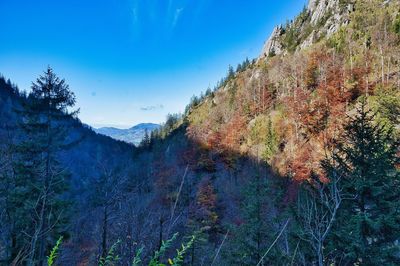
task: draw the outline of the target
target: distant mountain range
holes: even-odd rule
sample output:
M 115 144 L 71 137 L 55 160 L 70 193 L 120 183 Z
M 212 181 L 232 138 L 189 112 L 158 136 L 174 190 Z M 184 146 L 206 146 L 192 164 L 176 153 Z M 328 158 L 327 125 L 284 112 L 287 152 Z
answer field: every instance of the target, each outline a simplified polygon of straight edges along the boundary
M 136 146 L 138 146 L 142 140 L 145 135 L 146 130 L 147 130 L 149 134 L 150 132 L 160 127 L 160 125 L 159 124 L 147 123 L 143 123 L 136 125 L 128 129 L 122 129 L 111 127 L 103 127 L 96 129 L 94 129 L 94 131 L 100 134 L 108 136 L 114 139 L 134 144 Z

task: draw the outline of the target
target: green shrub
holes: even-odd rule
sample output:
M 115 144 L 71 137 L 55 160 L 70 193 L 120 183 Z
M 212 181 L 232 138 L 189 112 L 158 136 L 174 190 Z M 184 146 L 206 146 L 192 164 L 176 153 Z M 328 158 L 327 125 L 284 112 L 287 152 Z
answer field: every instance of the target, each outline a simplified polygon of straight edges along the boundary
M 393 31 L 399 35 L 400 35 L 400 15 L 399 13 L 396 17 L 395 21 L 394 19 L 393 27 Z

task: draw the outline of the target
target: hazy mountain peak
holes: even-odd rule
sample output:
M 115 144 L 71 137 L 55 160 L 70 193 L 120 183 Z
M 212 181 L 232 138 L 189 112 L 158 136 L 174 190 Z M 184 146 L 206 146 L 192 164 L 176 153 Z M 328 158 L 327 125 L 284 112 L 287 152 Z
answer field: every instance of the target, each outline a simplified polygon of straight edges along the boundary
M 123 141 L 129 143 L 131 143 L 135 145 L 139 145 L 145 134 L 146 130 L 150 133 L 152 131 L 159 128 L 160 126 L 159 124 L 149 123 L 141 123 L 127 129 L 123 129 L 112 127 L 102 127 L 94 130 L 99 134 L 105 135 L 117 140 Z
M 131 129 L 144 129 L 153 130 L 160 127 L 160 125 L 159 124 L 151 123 L 142 123 L 138 124 L 130 128 Z

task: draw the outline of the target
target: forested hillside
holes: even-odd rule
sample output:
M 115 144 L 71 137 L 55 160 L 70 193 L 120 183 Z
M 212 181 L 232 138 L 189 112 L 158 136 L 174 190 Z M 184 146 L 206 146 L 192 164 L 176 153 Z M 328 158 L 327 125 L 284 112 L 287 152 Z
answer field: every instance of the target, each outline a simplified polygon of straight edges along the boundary
M 150 123 L 142 123 L 127 129 L 122 129 L 111 127 L 103 127 L 94 129 L 95 132 L 112 138 L 118 140 L 133 144 L 137 147 L 144 138 L 148 138 L 153 130 L 158 129 L 161 125 Z
M 0 262 L 6 265 L 51 265 L 46 258 L 59 237 L 63 237 L 54 257 L 60 265 L 400 265 L 400 151 L 399 147 L 400 115 L 400 2 L 377 0 L 335 0 L 331 1 L 311 1 L 299 16 L 276 29 L 267 42 L 259 58 L 245 61 L 235 69 L 230 67 L 226 77 L 212 90 L 192 99 L 184 114 L 169 115 L 164 125 L 143 140 L 138 148 L 98 135 L 80 123 L 73 112 L 74 96 L 63 80 L 56 78 L 50 68 L 34 85 L 29 95 L 22 94 L 9 82 L 0 79 L 0 120 L 1 124 L 0 193 Z

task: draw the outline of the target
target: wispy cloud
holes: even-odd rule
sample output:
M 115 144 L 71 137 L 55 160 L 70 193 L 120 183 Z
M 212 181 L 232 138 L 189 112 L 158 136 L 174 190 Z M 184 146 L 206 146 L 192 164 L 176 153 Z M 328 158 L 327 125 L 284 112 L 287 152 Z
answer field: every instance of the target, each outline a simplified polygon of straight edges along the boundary
M 180 17 L 182 12 L 183 12 L 184 8 L 178 8 L 177 10 L 176 8 L 174 15 L 172 23 L 172 28 L 176 28 L 174 27 L 177 25 L 179 18 Z
M 139 1 L 137 0 L 131 0 L 130 3 L 131 14 L 132 18 L 132 22 L 134 25 L 138 23 L 139 19 Z
M 155 105 L 140 107 L 141 112 L 142 111 L 148 111 L 161 110 L 165 107 L 161 104 L 157 104 L 159 105 Z
M 132 12 L 133 22 L 134 23 L 136 24 L 138 21 L 138 10 L 137 8 L 133 8 Z

